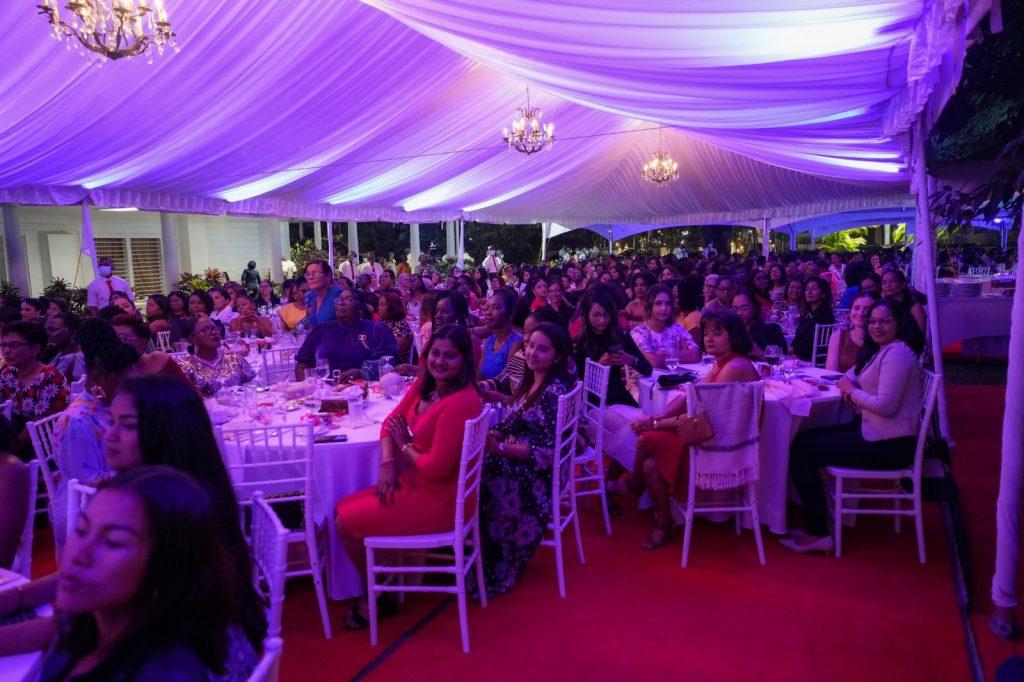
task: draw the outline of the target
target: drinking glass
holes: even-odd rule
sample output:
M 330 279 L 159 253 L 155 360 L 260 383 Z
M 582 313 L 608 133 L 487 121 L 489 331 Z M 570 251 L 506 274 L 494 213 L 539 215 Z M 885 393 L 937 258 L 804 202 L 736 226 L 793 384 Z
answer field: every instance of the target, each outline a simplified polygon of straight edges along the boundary
M 673 346 L 666 349 L 665 363 L 666 367 L 670 372 L 674 372 L 679 367 L 679 362 L 678 349 Z
M 768 345 L 764 351 L 764 361 L 770 366 L 772 375 L 774 375 L 777 367 L 781 362 L 783 355 L 782 348 L 776 345 Z
M 704 369 L 705 374 L 710 372 L 715 363 L 715 359 L 713 355 L 706 353 L 704 353 L 701 358 L 701 363 Z

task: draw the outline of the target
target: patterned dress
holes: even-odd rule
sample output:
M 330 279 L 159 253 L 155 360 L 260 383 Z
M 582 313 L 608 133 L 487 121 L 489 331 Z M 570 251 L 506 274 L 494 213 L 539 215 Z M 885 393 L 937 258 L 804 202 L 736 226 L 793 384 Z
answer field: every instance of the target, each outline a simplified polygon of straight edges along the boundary
M 489 598 L 510 591 L 515 585 L 542 539 L 551 515 L 551 477 L 552 465 L 550 453 L 539 453 L 533 459 L 512 459 L 493 452 L 484 456 L 480 504 L 480 519 L 486 589 Z M 554 447 L 558 398 L 572 388 L 567 381 L 556 379 L 532 405 L 525 407 L 522 399 L 513 404 L 503 420 L 494 427 L 509 444 L 525 444 L 549 450 Z M 470 574 L 473 594 L 479 594 L 479 586 L 475 584 L 475 574 Z
M 190 355 L 180 360 L 178 364 L 192 383 L 205 398 L 213 397 L 222 387 L 238 386 L 252 381 L 255 377 L 255 372 L 243 356 L 237 354 L 219 350 L 216 358 L 211 361 L 205 360 L 196 355 Z
M 5 366 L 0 372 L 0 402 L 13 401 L 14 422 L 21 428 L 27 421 L 34 421 L 61 411 L 67 406 L 69 394 L 67 383 L 61 371 L 52 366 L 44 365 L 39 373 L 28 386 L 19 385 L 17 370 L 10 366 Z
M 54 440 L 57 445 L 55 459 L 60 473 L 52 509 L 66 510 L 66 489 L 68 481 L 75 478 L 84 484 L 91 484 L 108 472 L 105 456 L 104 435 L 112 424 L 112 417 L 107 407 L 88 391 L 78 394 L 57 419 L 54 428 Z M 57 512 L 51 520 L 56 541 L 61 546 L 65 540 L 67 515 Z
M 674 321 L 661 332 L 656 332 L 650 328 L 646 322 L 636 326 L 631 330 L 631 335 L 641 353 L 648 354 L 654 354 L 675 348 L 682 353 L 700 349 L 686 329 L 681 325 Z

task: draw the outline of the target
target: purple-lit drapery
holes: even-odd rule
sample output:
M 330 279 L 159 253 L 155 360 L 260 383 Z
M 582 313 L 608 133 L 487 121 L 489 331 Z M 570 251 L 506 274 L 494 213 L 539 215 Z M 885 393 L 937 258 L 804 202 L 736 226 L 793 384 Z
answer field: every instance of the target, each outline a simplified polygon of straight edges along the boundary
M 314 4 L 269 0 L 254 7 L 221 0 L 191 0 L 174 7 L 182 52 L 150 66 L 139 60 L 94 69 L 49 41 L 31 3 L 2 3 L 5 64 L 0 81 L 0 201 L 37 204 L 91 203 L 169 211 L 298 217 L 313 220 L 548 220 L 569 226 L 597 223 L 708 223 L 847 211 L 897 202 L 907 196 L 903 151 L 893 136 L 936 86 L 950 80 L 942 65 L 964 33 L 951 0 L 922 3 L 918 0 L 800 0 L 784 3 L 767 0 L 624 3 L 620 0 L 414 2 L 373 0 L 378 9 L 350 0 Z M 560 138 L 552 150 L 527 159 L 503 149 L 497 134 L 522 101 L 526 82 Z M 645 187 L 638 170 L 655 147 L 657 121 L 680 127 L 665 134 L 665 147 L 681 165 L 682 178 L 670 188 Z M 970 5 L 974 18 L 988 0 Z

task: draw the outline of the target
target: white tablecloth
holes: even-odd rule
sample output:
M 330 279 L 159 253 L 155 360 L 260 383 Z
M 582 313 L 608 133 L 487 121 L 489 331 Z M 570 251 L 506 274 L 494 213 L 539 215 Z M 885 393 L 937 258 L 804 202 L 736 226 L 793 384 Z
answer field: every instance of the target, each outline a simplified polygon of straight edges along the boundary
M 1000 295 L 996 296 L 966 297 L 937 297 L 938 320 L 941 343 L 945 345 L 964 340 L 982 337 L 1008 337 L 1010 332 L 1010 316 L 1012 305 L 1012 297 Z
M 759 520 L 774 533 L 787 532 L 786 503 L 789 487 L 788 469 L 789 447 L 797 432 L 801 430 L 840 423 L 849 420 L 850 414 L 842 405 L 839 392 L 833 387 L 813 398 L 811 412 L 807 417 L 793 416 L 780 401 L 766 393 L 760 440 L 760 477 L 757 488 Z M 663 372 L 656 371 L 652 377 L 640 381 L 640 406 L 645 415 L 654 416 L 662 413 L 672 399 L 681 394 L 682 390 L 664 390 L 657 386 L 656 377 Z M 818 378 L 836 373 L 808 366 L 797 371 L 797 375 Z M 700 372 L 700 365 L 688 365 L 684 368 Z
M 34 680 L 38 677 L 43 661 L 43 652 L 32 653 L 0 657 L 0 682 L 18 682 Z M 20 575 L 4 569 L 0 569 L 0 591 L 14 588 L 19 585 L 28 583 L 27 579 Z M 53 612 L 49 606 L 41 607 L 40 615 L 49 615 Z
M 356 429 L 342 427 L 331 429 L 329 434 L 344 434 L 349 438 L 347 443 L 316 443 L 313 449 L 313 476 L 315 489 L 312 510 L 315 519 L 327 522 L 329 549 L 328 553 L 327 578 L 328 595 L 333 599 L 341 600 L 360 595 L 366 590 L 356 569 L 350 562 L 341 545 L 333 524 L 335 503 L 350 494 L 377 483 L 380 455 L 379 436 L 381 423 L 397 404 L 396 400 L 386 399 L 371 390 L 366 414 L 375 421 L 371 425 Z M 274 424 L 296 424 L 308 410 L 302 409 L 274 417 Z M 241 414 L 221 426 L 225 428 L 255 426 L 254 422 Z M 224 456 L 229 459 L 238 456 L 228 444 Z M 269 393 L 261 393 L 261 402 L 269 400 Z M 208 407 L 213 409 L 216 401 L 207 401 Z M 231 408 L 240 412 L 241 408 Z

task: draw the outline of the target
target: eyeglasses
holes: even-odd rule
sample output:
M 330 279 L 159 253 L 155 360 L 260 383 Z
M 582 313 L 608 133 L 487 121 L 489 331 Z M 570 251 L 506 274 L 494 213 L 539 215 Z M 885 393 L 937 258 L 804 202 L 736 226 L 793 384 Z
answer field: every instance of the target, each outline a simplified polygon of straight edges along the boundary
M 893 323 L 893 318 L 871 318 L 867 321 L 867 325 L 872 326 L 887 326 Z
M 717 291 L 728 291 L 732 289 L 732 285 L 719 285 L 715 287 Z
M 194 330 L 194 334 L 203 334 L 210 335 L 219 334 L 219 333 L 216 327 L 207 327 L 205 328 Z

